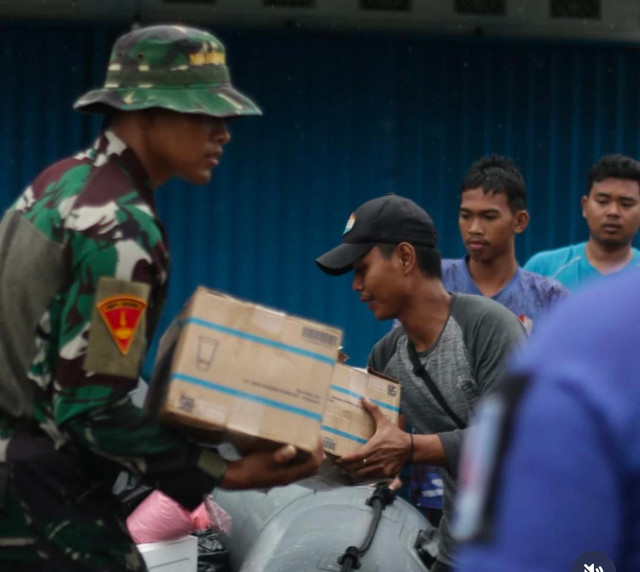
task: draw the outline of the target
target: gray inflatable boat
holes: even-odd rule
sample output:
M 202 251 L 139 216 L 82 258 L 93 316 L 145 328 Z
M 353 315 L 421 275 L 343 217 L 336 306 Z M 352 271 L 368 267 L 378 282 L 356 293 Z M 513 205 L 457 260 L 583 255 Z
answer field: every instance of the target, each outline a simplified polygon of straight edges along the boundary
M 362 572 L 423 572 L 428 569 L 422 561 L 417 544 L 419 532 L 434 529 L 421 513 L 404 500 L 387 496 L 388 488 L 367 486 L 345 487 L 319 492 L 297 485 L 273 489 L 266 493 L 250 491 L 236 492 L 217 489 L 214 494 L 215 501 L 230 514 L 233 520 L 232 534 L 222 539 L 228 548 L 232 572 L 341 572 L 351 570 Z

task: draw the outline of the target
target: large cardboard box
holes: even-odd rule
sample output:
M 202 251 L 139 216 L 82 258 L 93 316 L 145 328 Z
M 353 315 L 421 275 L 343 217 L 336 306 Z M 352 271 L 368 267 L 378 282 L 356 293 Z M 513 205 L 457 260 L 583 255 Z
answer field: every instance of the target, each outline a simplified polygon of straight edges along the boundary
M 342 456 L 354 452 L 370 439 L 375 429 L 373 419 L 362 406 L 361 399 L 365 396 L 380 407 L 385 416 L 394 424 L 398 423 L 400 400 L 400 386 L 397 381 L 376 372 L 355 368 L 337 363 L 334 368 L 329 397 L 323 418 L 322 431 L 325 451 L 338 456 Z
M 289 442 L 305 452 L 315 450 L 320 434 L 320 426 L 342 337 L 339 329 L 234 298 L 218 292 L 199 287 L 161 339 L 149 393 L 145 406 L 147 410 L 167 423 L 175 424 L 209 442 L 231 442 L 241 453 Z

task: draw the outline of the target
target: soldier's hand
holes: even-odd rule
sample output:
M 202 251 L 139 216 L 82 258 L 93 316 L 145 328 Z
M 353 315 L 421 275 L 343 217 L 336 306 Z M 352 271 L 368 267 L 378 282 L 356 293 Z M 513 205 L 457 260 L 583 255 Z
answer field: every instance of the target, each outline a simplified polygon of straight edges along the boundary
M 267 488 L 286 485 L 296 481 L 316 474 L 324 457 L 322 442 L 319 440 L 316 450 L 307 457 L 296 458 L 298 452 L 294 446 L 287 445 L 275 451 L 260 451 L 246 455 L 241 460 L 228 463 L 227 469 L 221 485 L 224 488 L 236 490 L 258 488 Z

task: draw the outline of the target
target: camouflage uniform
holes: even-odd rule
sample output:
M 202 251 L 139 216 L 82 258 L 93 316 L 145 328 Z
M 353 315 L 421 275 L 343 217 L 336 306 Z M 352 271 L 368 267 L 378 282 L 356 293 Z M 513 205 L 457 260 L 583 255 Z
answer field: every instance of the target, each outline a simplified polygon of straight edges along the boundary
M 124 468 L 193 509 L 222 475 L 225 465 L 213 451 L 203 449 L 145 417 L 131 402 L 128 394 L 136 385 L 142 360 L 164 302 L 169 270 L 169 252 L 145 169 L 133 151 L 107 129 L 89 150 L 54 164 L 38 176 L 3 217 L 0 226 L 0 526 L 0 570 L 145 570 L 144 563 L 130 538 L 111 490 L 116 475 Z M 230 86 L 223 45 L 213 36 L 203 31 L 171 26 L 156 26 L 131 32 L 114 44 L 105 87 L 82 96 L 74 107 L 85 111 L 128 110 L 161 107 L 222 117 L 258 114 L 260 109 Z

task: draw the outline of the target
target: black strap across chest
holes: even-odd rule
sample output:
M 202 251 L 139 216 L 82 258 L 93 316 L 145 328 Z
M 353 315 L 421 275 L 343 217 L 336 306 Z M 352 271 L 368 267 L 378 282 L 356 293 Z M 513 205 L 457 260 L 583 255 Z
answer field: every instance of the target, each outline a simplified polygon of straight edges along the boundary
M 432 395 L 444 411 L 453 421 L 459 429 L 465 429 L 466 425 L 453 411 L 419 359 L 414 344 L 407 338 L 407 344 L 408 354 L 413 367 L 413 371 L 415 375 L 422 378 Z

